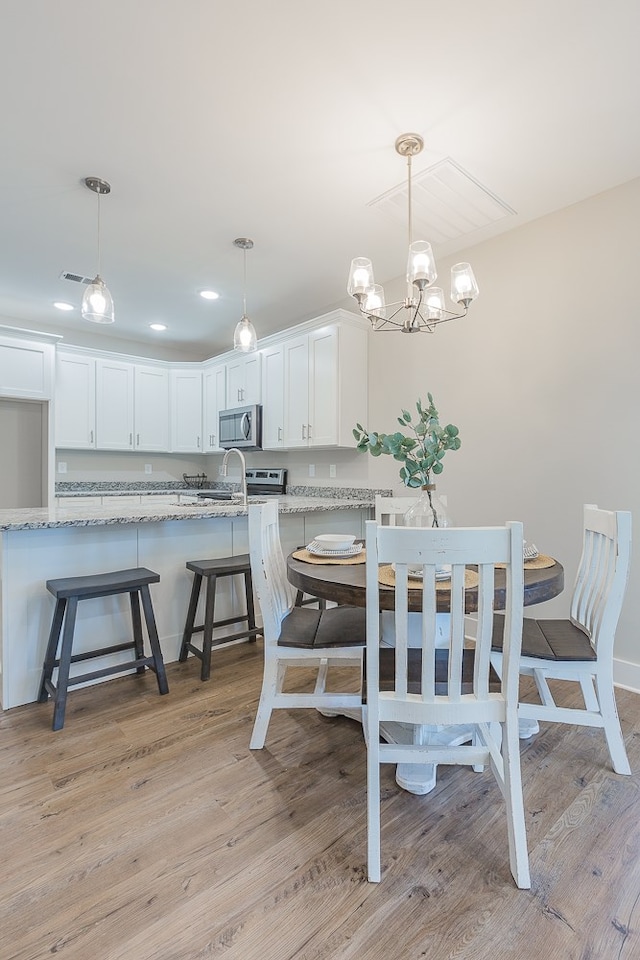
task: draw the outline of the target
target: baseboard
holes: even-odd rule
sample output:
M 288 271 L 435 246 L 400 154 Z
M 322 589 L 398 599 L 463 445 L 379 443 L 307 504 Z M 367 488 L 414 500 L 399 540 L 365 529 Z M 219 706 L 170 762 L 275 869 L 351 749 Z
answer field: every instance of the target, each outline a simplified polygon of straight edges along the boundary
M 629 662 L 614 658 L 613 665 L 613 673 L 614 685 L 636 693 L 640 693 L 640 664 Z

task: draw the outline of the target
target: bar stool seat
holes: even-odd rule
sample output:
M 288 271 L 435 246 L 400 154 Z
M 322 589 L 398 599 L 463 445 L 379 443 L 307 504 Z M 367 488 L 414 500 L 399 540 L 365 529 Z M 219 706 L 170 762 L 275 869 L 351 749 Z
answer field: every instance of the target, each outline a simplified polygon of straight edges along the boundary
M 201 660 L 201 681 L 210 679 L 211 657 L 211 647 L 245 638 L 254 642 L 257 635 L 262 635 L 262 630 L 256 626 L 250 560 L 248 553 L 239 556 L 193 561 L 188 561 L 185 567 L 194 573 L 194 577 L 179 657 L 180 662 L 186 662 L 189 652 Z M 217 578 L 237 575 L 243 575 L 246 604 L 246 613 L 215 621 L 215 605 Z M 195 620 L 200 592 L 203 579 L 206 579 L 205 610 L 204 623 L 196 627 Z M 247 622 L 247 628 L 213 639 L 214 628 L 236 624 Z M 203 633 L 202 650 L 192 643 L 192 636 L 197 633 Z
M 133 568 L 93 575 L 55 579 L 46 582 L 46 588 L 57 599 L 43 666 L 38 701 L 44 704 L 50 695 L 54 702 L 53 731 L 61 729 L 64 723 L 68 686 L 136 669 L 136 674 L 143 674 L 147 666 L 155 672 L 160 694 L 168 694 L 168 686 L 148 584 L 159 582 L 160 575 L 146 568 Z M 73 655 L 72 650 L 77 608 L 79 601 L 116 595 L 129 592 L 132 620 L 133 640 Z M 133 650 L 133 659 L 79 675 L 69 676 L 71 664 L 127 650 Z M 151 652 L 151 656 L 145 656 L 140 607 L 141 600 Z M 58 669 L 57 683 L 53 683 L 53 670 Z M 56 659 L 61 632 L 62 638 L 59 658 Z

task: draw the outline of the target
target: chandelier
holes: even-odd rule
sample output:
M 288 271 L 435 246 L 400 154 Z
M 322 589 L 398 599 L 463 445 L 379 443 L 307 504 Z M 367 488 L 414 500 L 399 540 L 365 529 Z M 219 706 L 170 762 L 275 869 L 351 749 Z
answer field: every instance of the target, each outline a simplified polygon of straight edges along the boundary
M 254 244 L 252 240 L 248 238 L 237 238 L 233 242 L 236 247 L 243 250 L 244 258 L 243 306 L 243 314 L 236 326 L 234 333 L 234 350 L 245 352 L 254 352 L 257 348 L 257 335 L 254 327 L 246 312 L 246 252 L 253 248 Z
M 465 316 L 470 303 L 478 296 L 479 290 L 470 263 L 457 263 L 451 269 L 451 299 L 463 312 L 455 312 L 445 308 L 444 292 L 441 287 L 432 286 L 437 277 L 436 265 L 430 242 L 412 240 L 412 192 L 411 169 L 412 157 L 420 153 L 425 145 L 422 137 L 412 132 L 398 137 L 395 143 L 396 152 L 407 159 L 408 213 L 408 234 L 409 248 L 407 268 L 407 295 L 405 299 L 386 304 L 383 286 L 375 283 L 371 260 L 360 256 L 352 260 L 347 290 L 357 301 L 361 314 L 368 318 L 374 331 L 399 331 L 404 333 L 433 332 L 438 324 Z
M 98 253 L 97 257 L 98 267 L 96 277 L 87 287 L 83 296 L 81 311 L 82 318 L 95 323 L 114 323 L 114 306 L 112 297 L 110 292 L 100 275 L 101 269 L 100 203 L 100 196 L 109 194 L 111 190 L 110 184 L 106 181 L 96 177 L 88 177 L 83 180 L 87 188 L 97 194 L 98 211 L 97 220 L 97 247 Z

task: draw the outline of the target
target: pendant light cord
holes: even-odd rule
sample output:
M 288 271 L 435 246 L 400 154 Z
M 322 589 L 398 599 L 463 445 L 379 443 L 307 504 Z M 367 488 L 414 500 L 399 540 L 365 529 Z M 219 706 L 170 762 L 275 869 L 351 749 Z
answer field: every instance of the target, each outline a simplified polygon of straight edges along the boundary
M 243 261 L 244 265 L 243 298 L 243 316 L 246 316 L 247 311 L 246 308 L 246 295 L 247 279 L 246 256 L 246 247 L 243 249 L 244 259 Z
M 410 246 L 412 242 L 412 183 L 411 172 L 412 158 L 410 153 L 407 154 L 408 182 L 408 245 Z
M 97 272 L 98 276 L 101 276 L 101 223 L 100 219 L 101 215 L 100 198 L 101 194 L 99 189 L 97 192 L 98 212 L 97 220 L 98 230 L 98 268 Z

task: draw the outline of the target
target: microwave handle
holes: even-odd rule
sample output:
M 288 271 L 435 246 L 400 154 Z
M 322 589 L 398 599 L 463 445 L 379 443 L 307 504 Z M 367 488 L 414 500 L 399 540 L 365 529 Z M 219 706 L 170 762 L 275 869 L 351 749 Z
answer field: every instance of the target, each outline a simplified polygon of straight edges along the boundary
M 249 414 L 245 412 L 242 417 L 241 424 L 241 433 L 247 441 L 250 437 L 250 431 L 251 427 L 250 418 Z

